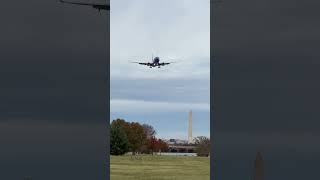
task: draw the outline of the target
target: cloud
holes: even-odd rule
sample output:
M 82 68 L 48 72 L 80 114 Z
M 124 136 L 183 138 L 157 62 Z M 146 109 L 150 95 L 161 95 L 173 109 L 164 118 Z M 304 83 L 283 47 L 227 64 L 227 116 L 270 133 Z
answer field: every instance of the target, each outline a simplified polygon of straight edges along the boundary
M 127 2 L 130 7 L 124 15 L 118 12 L 123 9 L 123 2 L 117 1 L 113 3 L 114 15 L 111 11 L 111 78 L 146 79 L 176 79 L 188 77 L 199 77 L 197 78 L 209 77 L 210 49 L 209 5 L 209 1 L 203 1 L 196 3 L 190 0 L 180 1 L 151 1 L 144 0 L 133 3 Z M 159 56 L 161 60 L 165 62 L 172 61 L 177 61 L 179 62 L 159 69 L 150 69 L 146 67 L 128 63 L 132 61 L 146 62 L 150 61 L 152 53 L 156 56 Z M 199 65 L 205 62 L 206 66 Z M 130 31 L 127 31 L 128 27 L 130 27 Z M 157 12 L 157 16 L 153 15 Z
M 135 113 L 154 113 L 175 112 L 179 112 L 186 111 L 186 109 L 192 109 L 196 110 L 205 111 L 207 112 L 210 111 L 210 104 L 206 103 L 178 103 L 172 102 L 146 101 L 136 100 L 116 99 L 111 99 L 110 102 L 110 108 L 112 113 L 118 112 Z
M 141 122 L 152 124 L 158 129 L 162 136 L 171 137 L 182 137 L 184 133 L 176 134 L 186 128 L 181 124 L 185 118 L 186 112 L 191 109 L 198 114 L 199 121 L 197 129 L 204 132 L 209 132 L 208 128 L 210 105 L 209 101 L 210 91 L 210 16 L 209 1 L 201 1 L 196 3 L 192 0 L 174 1 L 169 0 L 159 1 L 139 0 L 141 1 L 112 1 L 111 20 L 111 65 L 111 95 L 110 105 L 112 118 L 122 117 L 130 121 L 131 120 L 137 119 Z M 150 68 L 129 62 L 150 62 L 152 56 L 160 56 L 160 61 L 165 62 L 176 62 L 160 68 Z M 167 127 L 169 121 L 172 127 Z
M 132 80 L 123 78 L 124 79 L 111 79 L 111 98 L 116 99 L 130 99 L 135 100 L 156 101 L 179 102 L 187 102 L 208 103 L 210 95 L 209 89 L 210 89 L 209 77 L 201 79 L 193 78 L 169 79 L 156 78 L 156 80 L 152 79 L 136 79 Z
M 120 61 L 112 64 L 111 75 L 112 80 L 120 79 L 137 80 L 146 79 L 153 80 L 157 79 L 158 80 L 170 80 L 170 79 L 178 81 L 181 79 L 209 79 L 210 73 L 210 57 L 191 57 L 187 58 L 179 57 L 175 59 L 169 60 L 165 59 L 161 61 L 168 62 L 174 62 L 169 65 L 159 68 L 151 68 L 137 64 L 130 63 L 129 57 L 120 57 L 115 59 Z M 149 62 L 150 60 L 145 59 L 143 60 L 131 60 L 132 61 L 145 62 Z

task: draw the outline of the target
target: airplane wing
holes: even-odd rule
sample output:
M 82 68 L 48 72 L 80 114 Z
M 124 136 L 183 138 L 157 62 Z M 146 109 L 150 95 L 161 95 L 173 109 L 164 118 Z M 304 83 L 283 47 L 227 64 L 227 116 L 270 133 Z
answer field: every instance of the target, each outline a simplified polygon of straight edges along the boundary
M 138 62 L 130 62 L 132 63 L 136 63 L 142 65 L 148 65 L 149 67 L 150 63 L 146 63 Z
M 161 63 L 158 64 L 162 66 L 168 65 L 172 63 L 177 63 L 175 62 L 163 62 Z
M 60 2 L 65 3 L 79 5 L 83 5 L 92 6 L 94 8 L 101 10 L 110 10 L 110 5 L 106 4 L 98 4 L 88 3 L 76 2 L 72 2 L 68 1 L 60 0 Z
M 164 63 L 159 63 L 160 66 L 163 66 L 171 64 L 171 61 L 170 63 L 166 63 L 162 62 Z

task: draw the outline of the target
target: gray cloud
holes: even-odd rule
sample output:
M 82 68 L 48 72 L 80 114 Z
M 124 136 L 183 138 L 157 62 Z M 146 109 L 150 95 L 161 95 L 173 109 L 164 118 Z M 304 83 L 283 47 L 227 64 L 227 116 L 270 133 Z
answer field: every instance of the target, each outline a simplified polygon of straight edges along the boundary
M 209 79 L 200 79 L 178 78 L 176 79 L 159 79 L 155 81 L 147 79 L 141 79 L 131 80 L 119 79 L 111 80 L 111 99 L 130 99 L 134 100 L 157 101 L 180 102 L 187 102 L 208 103 L 210 94 L 208 90 L 209 88 Z
M 157 1 L 142 0 L 138 1 L 112 1 L 111 22 L 111 101 L 110 101 L 112 117 L 116 118 L 119 117 L 124 118 L 129 121 L 133 119 L 140 122 L 146 121 L 155 127 L 159 132 L 159 136 L 168 138 L 174 138 L 187 137 L 180 134 L 187 128 L 182 126 L 179 120 L 183 120 L 182 116 L 192 109 L 200 114 L 197 130 L 198 134 L 209 135 L 209 109 L 210 105 L 209 100 L 210 96 L 209 92 L 210 56 L 209 0 L 196 3 L 192 0 L 176 1 L 164 0 L 166 1 Z M 159 56 L 161 61 L 166 62 L 177 62 L 160 68 L 150 68 L 131 63 L 132 61 L 145 62 L 151 61 L 152 55 Z M 172 128 L 167 128 L 169 121 Z
M 136 100 L 118 99 L 112 99 L 110 102 L 110 111 L 120 113 L 126 110 L 126 113 L 138 113 L 142 114 L 150 113 L 154 115 L 155 113 L 172 112 L 185 112 L 187 108 L 188 109 L 198 110 L 203 111 L 209 111 L 210 107 L 210 103 L 178 103 L 162 101 L 155 101 L 157 102 L 151 101 Z M 154 112 L 155 109 L 160 110 L 162 111 L 160 111 Z

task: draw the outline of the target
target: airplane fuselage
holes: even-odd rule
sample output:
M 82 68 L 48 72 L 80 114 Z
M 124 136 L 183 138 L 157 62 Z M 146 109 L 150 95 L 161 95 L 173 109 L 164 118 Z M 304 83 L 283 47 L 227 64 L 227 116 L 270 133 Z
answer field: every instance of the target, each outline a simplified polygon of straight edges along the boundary
M 137 63 L 141 65 L 145 65 L 149 67 L 149 68 L 156 67 L 161 68 L 159 67 L 167 65 L 173 62 L 160 62 L 160 58 L 158 57 L 153 58 L 152 56 L 151 62 L 134 62 L 132 63 Z
M 159 57 L 155 57 L 152 61 L 153 62 L 149 64 L 149 66 L 150 68 L 158 66 L 159 69 L 160 67 L 160 58 Z

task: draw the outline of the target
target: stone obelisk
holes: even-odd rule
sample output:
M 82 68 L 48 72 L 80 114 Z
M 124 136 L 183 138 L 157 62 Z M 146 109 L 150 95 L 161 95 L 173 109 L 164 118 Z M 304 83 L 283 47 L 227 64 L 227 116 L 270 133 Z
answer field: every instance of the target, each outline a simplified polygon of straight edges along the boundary
M 262 156 L 263 155 L 259 152 L 257 152 L 256 158 L 254 162 L 254 169 L 253 180 L 264 180 L 264 166 Z
M 189 116 L 189 120 L 188 135 L 188 142 L 189 144 L 192 143 L 192 139 L 193 141 L 192 136 L 192 112 L 190 109 Z

